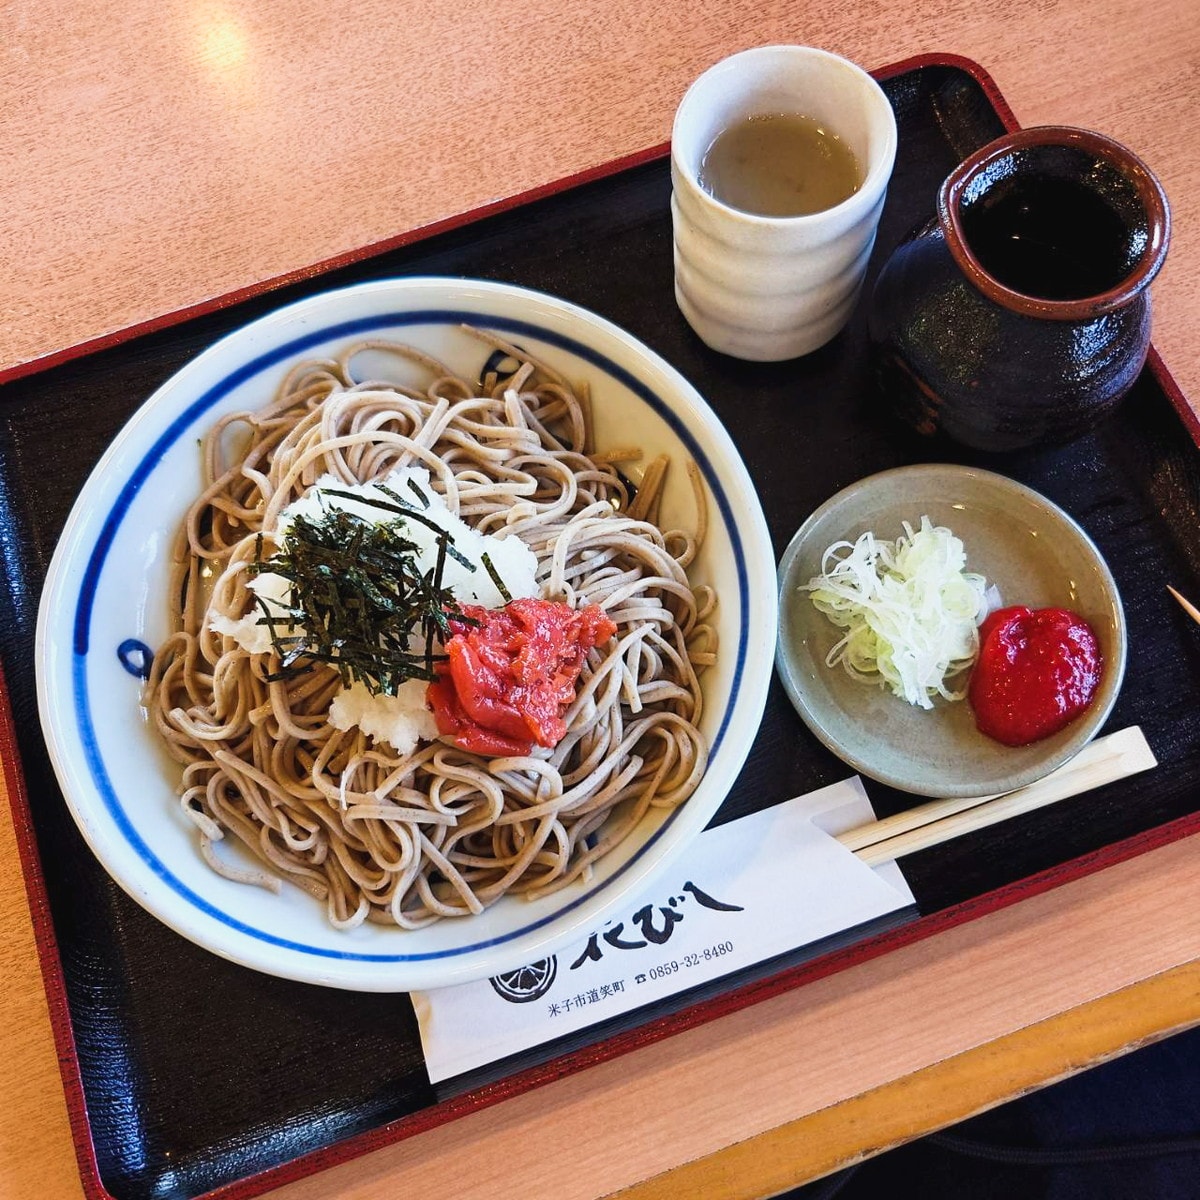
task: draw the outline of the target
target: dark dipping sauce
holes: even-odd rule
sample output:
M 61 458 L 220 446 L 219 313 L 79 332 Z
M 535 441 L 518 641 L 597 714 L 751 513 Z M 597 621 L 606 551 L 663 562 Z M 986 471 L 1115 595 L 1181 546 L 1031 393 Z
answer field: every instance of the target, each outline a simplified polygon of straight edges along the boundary
M 1057 607 L 1037 610 L 1018 605 L 993 612 L 980 627 L 981 649 L 969 683 L 969 697 L 980 732 L 1008 746 L 1023 746 L 1057 733 L 1085 710 L 1095 698 L 1104 664 L 1093 629 L 1077 614 Z
M 1118 286 L 1131 270 L 1125 253 L 1126 231 L 1119 215 L 1091 190 L 1075 180 L 1035 178 L 1006 181 L 984 200 L 963 208 L 962 221 L 964 236 L 981 267 L 1002 285 L 1021 294 L 1048 300 L 1074 300 L 1098 295 Z

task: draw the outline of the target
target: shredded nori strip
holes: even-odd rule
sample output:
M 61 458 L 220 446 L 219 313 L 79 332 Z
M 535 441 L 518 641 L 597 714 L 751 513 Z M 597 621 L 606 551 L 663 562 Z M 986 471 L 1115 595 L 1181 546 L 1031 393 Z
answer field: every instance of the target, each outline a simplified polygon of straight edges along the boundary
M 322 662 L 337 669 L 345 686 L 360 680 L 372 694 L 394 695 L 407 679 L 435 680 L 437 664 L 446 659 L 434 649 L 451 635 L 450 620 L 467 620 L 442 579 L 447 555 L 454 553 L 448 533 L 427 519 L 422 521 L 438 533 L 438 555 L 434 566 L 423 573 L 418 566 L 418 546 L 405 536 L 402 522 L 373 522 L 341 509 L 328 509 L 317 519 L 298 514 L 291 522 L 283 547 L 264 561 L 260 542 L 252 569 L 256 573 L 273 572 L 291 584 L 291 609 L 274 612 L 260 596 L 256 599 L 281 667 L 266 678 L 271 681 L 292 679 Z M 413 510 L 329 489 L 326 494 L 342 496 L 423 520 Z M 414 650 L 412 640 L 418 632 L 425 644 Z
M 398 502 L 390 503 L 368 496 L 335 489 L 320 489 L 318 494 L 332 496 L 351 500 L 386 511 L 399 514 L 408 519 L 415 520 L 434 530 L 440 539 L 445 539 L 447 543 L 447 552 L 461 565 L 473 573 L 476 569 L 474 564 L 456 549 L 448 533 L 432 519 L 417 511 L 415 507 L 401 498 L 391 490 L 381 486 L 380 490 L 392 496 Z
M 502 598 L 506 604 L 512 602 L 512 596 L 492 562 L 488 553 L 484 552 L 481 556 L 481 562 L 500 593 Z
M 407 510 L 412 510 L 414 507 L 411 502 L 402 497 L 393 489 L 382 483 L 376 483 L 374 486 L 382 493 L 402 507 Z M 361 497 L 365 503 L 370 503 L 369 497 Z M 322 495 L 326 494 L 323 489 L 317 494 Z M 407 483 L 414 484 L 413 480 L 409 479 Z M 425 503 L 422 507 L 427 508 L 429 504 Z

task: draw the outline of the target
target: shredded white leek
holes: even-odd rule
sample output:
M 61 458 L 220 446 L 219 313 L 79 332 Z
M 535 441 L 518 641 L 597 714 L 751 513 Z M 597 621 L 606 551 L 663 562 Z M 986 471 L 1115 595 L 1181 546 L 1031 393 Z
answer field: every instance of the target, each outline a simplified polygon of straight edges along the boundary
M 952 701 L 964 698 L 967 689 L 953 690 L 945 682 L 973 665 L 979 649 L 978 624 L 999 601 L 982 576 L 965 571 L 966 555 L 962 542 L 947 528 L 933 525 L 925 515 L 916 531 L 905 521 L 904 535 L 891 542 L 866 532 L 854 542 L 842 541 L 829 546 L 822 557 L 822 572 L 799 589 L 809 593 L 812 603 L 845 633 L 826 656 L 830 668 L 840 663 L 854 680 L 886 688 L 913 704 L 929 710 L 936 695 Z

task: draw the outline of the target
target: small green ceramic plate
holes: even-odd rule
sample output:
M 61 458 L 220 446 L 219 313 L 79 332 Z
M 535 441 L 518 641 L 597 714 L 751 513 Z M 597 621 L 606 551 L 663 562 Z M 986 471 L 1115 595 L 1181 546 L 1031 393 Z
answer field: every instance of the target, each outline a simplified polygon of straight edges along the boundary
M 827 747 L 862 774 L 908 792 L 935 797 L 986 796 L 1027 785 L 1065 763 L 1098 732 L 1114 704 L 1125 671 L 1126 634 L 1122 605 L 1113 578 L 1096 547 L 1074 520 L 1040 494 L 1003 476 L 969 467 L 936 464 L 900 468 L 871 476 L 841 491 L 815 511 L 792 538 L 779 566 L 780 618 L 777 665 L 788 695 L 805 723 Z M 902 533 L 902 521 L 917 525 L 923 515 L 951 530 L 965 545 L 969 568 L 999 587 L 1002 605 L 1061 606 L 1083 615 L 1096 633 L 1105 662 L 1100 690 L 1090 709 L 1057 735 L 1025 747 L 1009 748 L 978 733 L 969 701 L 936 701 L 933 710 L 923 710 L 886 691 L 856 682 L 839 666 L 827 667 L 824 660 L 840 633 L 798 588 L 820 572 L 823 552 L 835 541 L 853 540 L 868 529 L 889 540 Z

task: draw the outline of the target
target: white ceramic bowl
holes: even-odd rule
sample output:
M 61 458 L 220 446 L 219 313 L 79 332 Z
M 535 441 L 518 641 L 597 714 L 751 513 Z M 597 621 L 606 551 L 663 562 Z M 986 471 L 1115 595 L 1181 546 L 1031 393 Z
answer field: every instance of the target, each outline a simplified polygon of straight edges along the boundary
M 748 474 L 723 426 L 696 391 L 664 361 L 615 325 L 563 300 L 497 283 L 414 277 L 376 282 L 312 297 L 253 322 L 202 353 L 156 392 L 123 429 L 88 480 L 69 518 L 49 570 L 39 615 L 36 657 L 40 720 L 62 789 L 81 831 L 105 868 L 139 903 L 185 937 L 236 962 L 279 976 L 357 990 L 396 991 L 443 986 L 491 975 L 543 957 L 601 922 L 704 827 L 721 803 L 747 755 L 765 704 L 776 626 L 772 549 L 762 511 Z M 533 902 L 505 898 L 480 916 L 441 922 L 416 932 L 371 925 L 343 933 L 328 927 L 321 904 L 289 884 L 277 895 L 220 878 L 205 867 L 176 797 L 177 769 L 160 747 L 139 704 L 144 656 L 167 635 L 167 562 L 173 535 L 201 483 L 197 441 L 220 413 L 263 405 L 289 365 L 367 335 L 390 336 L 417 346 L 466 372 L 477 371 L 488 351 L 458 327 L 463 320 L 497 330 L 591 388 L 599 444 L 640 442 L 649 455 L 662 451 L 699 463 L 710 493 L 710 530 L 692 574 L 719 589 L 720 662 L 702 677 L 706 703 L 702 726 L 713 751 L 698 791 L 678 810 L 652 817 L 599 866 L 593 881 Z M 683 471 L 676 471 L 664 499 L 664 521 L 693 522 L 695 506 Z

